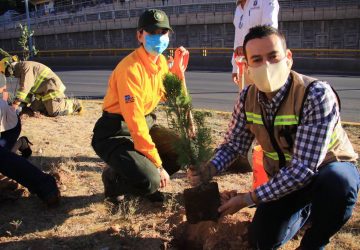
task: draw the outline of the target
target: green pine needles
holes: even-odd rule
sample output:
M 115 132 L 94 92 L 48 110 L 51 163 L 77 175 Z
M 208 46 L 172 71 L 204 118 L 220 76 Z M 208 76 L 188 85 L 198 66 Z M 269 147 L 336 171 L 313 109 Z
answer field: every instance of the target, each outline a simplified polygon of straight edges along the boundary
M 211 129 L 207 127 L 205 123 L 206 117 L 212 116 L 210 112 L 193 111 L 191 98 L 185 89 L 180 79 L 175 74 L 166 74 L 164 78 L 164 85 L 166 93 L 166 99 L 165 103 L 167 106 L 166 113 L 169 126 L 171 129 L 175 130 L 179 137 L 179 139 L 174 146 L 179 157 L 177 162 L 184 168 L 191 166 L 198 169 L 202 163 L 208 161 L 213 153 L 213 149 L 211 147 L 212 142 Z M 192 129 L 193 125 L 195 128 L 195 133 Z M 192 111 L 194 116 L 192 117 Z

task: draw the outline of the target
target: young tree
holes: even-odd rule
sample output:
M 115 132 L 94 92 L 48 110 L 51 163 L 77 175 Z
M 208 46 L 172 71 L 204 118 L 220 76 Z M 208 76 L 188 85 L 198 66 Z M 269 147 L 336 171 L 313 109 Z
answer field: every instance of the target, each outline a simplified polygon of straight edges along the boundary
M 184 168 L 190 166 L 197 171 L 203 163 L 209 160 L 213 152 L 212 146 L 211 129 L 205 125 L 205 119 L 212 113 L 197 111 L 193 112 L 191 98 L 187 92 L 185 84 L 176 76 L 172 74 L 167 74 L 164 79 L 164 85 L 166 93 L 166 104 L 168 107 L 166 110 L 169 127 L 177 132 L 179 139 L 174 146 L 178 156 L 178 163 Z M 220 196 L 218 186 L 216 182 L 208 182 L 196 187 L 184 190 L 184 201 L 187 220 L 191 225 L 202 221 L 210 220 L 217 221 L 219 214 L 217 210 L 220 205 Z
M 34 31 L 30 30 L 27 25 L 22 26 L 20 23 L 21 35 L 18 42 L 18 43 L 22 49 L 23 56 L 23 60 L 26 61 L 31 56 L 37 55 L 38 51 L 33 44 L 31 49 L 28 43 L 30 38 L 31 40 L 34 34 Z
M 166 93 L 166 103 L 167 107 L 166 111 L 169 127 L 175 130 L 179 137 L 179 141 L 174 145 L 179 157 L 178 162 L 183 168 L 190 166 L 197 168 L 204 162 L 208 161 L 212 154 L 213 150 L 211 147 L 212 144 L 211 129 L 207 127 L 205 123 L 206 117 L 212 116 L 210 112 L 193 111 L 191 98 L 181 80 L 175 74 L 167 74 L 164 78 L 164 85 Z M 195 134 L 192 130 L 192 126 L 195 126 Z

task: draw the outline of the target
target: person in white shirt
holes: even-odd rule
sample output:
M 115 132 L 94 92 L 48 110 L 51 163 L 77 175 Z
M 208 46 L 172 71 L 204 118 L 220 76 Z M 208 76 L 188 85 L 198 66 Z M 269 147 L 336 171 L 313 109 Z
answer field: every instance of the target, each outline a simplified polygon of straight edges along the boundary
M 0 182 L 5 185 L 0 185 L 0 201 L 6 190 L 7 183 L 13 180 L 25 187 L 32 193 L 37 194 L 40 199 L 48 206 L 50 207 L 58 205 L 60 198 L 60 193 L 55 180 L 54 177 L 49 174 L 43 172 L 31 163 L 25 159 L 31 155 L 31 151 L 26 137 L 18 138 L 21 132 L 21 122 L 14 107 L 10 106 L 6 101 L 1 99 L 0 102 L 0 175 L 1 179 Z M 6 79 L 4 75 L 0 73 L 0 89 L 3 90 L 6 85 Z M 22 157 L 14 153 L 17 149 L 22 153 Z
M 234 19 L 233 23 L 235 27 L 234 50 L 235 56 L 243 56 L 243 48 L 242 48 L 244 39 L 250 28 L 259 25 L 269 25 L 275 28 L 278 28 L 278 21 L 279 5 L 278 0 L 237 0 L 237 6 L 235 12 Z M 232 64 L 233 68 L 232 73 L 232 79 L 234 83 L 238 85 L 239 81 L 237 73 L 237 66 L 233 56 L 232 59 Z M 249 82 L 247 80 L 245 74 L 245 82 Z

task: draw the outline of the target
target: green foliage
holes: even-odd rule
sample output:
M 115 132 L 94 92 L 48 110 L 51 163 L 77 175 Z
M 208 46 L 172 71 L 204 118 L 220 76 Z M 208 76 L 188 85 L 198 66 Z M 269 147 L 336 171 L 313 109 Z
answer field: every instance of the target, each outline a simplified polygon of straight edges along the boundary
M 0 55 L 2 55 L 4 57 L 11 57 L 11 55 L 7 52 L 1 48 L 0 49 Z
M 30 30 L 27 25 L 22 26 L 20 23 L 21 35 L 18 42 L 23 51 L 23 60 L 25 60 L 25 61 L 29 58 L 31 53 L 33 54 L 31 55 L 36 55 L 38 52 L 34 45 L 32 47 L 30 51 L 30 47 L 28 44 L 29 39 L 33 37 L 34 33 L 34 31 Z
M 200 165 L 200 164 L 209 160 L 213 151 L 211 147 L 212 141 L 210 128 L 206 127 L 205 121 L 207 117 L 211 116 L 211 113 L 207 112 L 201 112 L 199 111 L 193 112 L 193 119 L 196 130 L 194 136 L 191 132 L 191 123 L 192 103 L 191 98 L 188 93 L 184 89 L 181 80 L 176 75 L 168 74 L 164 76 L 164 85 L 166 93 L 166 100 L 165 104 L 167 105 L 166 113 L 169 127 L 177 132 L 179 139 L 174 146 L 179 157 L 177 162 L 183 167 L 191 165 L 197 169 Z

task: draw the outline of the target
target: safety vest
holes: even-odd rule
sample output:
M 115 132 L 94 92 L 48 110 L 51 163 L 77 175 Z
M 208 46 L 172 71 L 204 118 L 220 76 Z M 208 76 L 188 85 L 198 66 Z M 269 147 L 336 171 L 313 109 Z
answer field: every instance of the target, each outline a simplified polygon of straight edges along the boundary
M 292 155 L 297 128 L 302 119 L 303 105 L 306 99 L 308 89 L 317 79 L 305 76 L 292 71 L 291 74 L 292 80 L 291 85 L 287 91 L 276 113 L 272 124 L 264 124 L 265 118 L 262 114 L 266 114 L 265 109 L 256 101 L 259 93 L 258 89 L 253 84 L 248 88 L 245 101 L 246 127 L 254 134 L 256 139 L 263 149 L 263 157 L 264 168 L 269 177 L 273 177 L 281 168 L 289 165 Z M 331 162 L 338 161 L 356 161 L 357 155 L 354 151 L 352 146 L 340 122 L 338 122 L 334 129 L 325 159 L 321 163 L 319 168 Z M 340 106 L 340 101 L 334 89 L 336 95 Z

